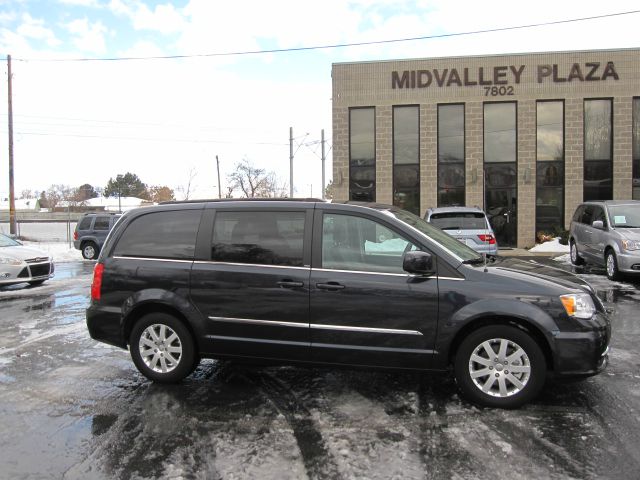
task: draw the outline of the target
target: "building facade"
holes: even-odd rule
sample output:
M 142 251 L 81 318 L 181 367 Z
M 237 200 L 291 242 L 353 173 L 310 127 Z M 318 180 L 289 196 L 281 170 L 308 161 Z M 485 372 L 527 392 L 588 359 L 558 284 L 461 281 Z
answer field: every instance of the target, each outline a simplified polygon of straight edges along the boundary
M 612 50 L 422 59 L 334 64 L 332 70 L 333 94 L 333 175 L 334 199 L 372 201 L 398 205 L 422 216 L 429 207 L 458 205 L 479 206 L 486 210 L 501 246 L 532 247 L 538 231 L 552 232 L 568 228 L 574 210 L 581 201 L 592 199 L 640 199 L 640 49 Z

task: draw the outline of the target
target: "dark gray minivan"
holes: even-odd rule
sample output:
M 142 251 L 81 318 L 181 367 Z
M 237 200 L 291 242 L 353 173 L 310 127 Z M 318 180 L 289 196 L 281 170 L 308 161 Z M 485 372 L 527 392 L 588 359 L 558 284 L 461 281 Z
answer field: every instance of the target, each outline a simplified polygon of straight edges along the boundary
M 129 350 L 133 361 L 142 374 L 157 382 L 178 382 L 192 372 L 203 357 L 251 360 L 256 363 L 293 363 L 331 367 L 431 370 L 452 370 L 463 395 L 479 404 L 512 409 L 532 399 L 542 388 L 548 375 L 559 377 L 583 377 L 596 374 L 606 367 L 611 328 L 603 306 L 591 286 L 575 275 L 539 264 L 498 257 L 490 262 L 463 243 L 411 213 L 390 205 L 324 202 L 310 200 L 238 200 L 178 202 L 137 209 L 126 213 L 111 231 L 95 267 L 86 324 L 92 338 Z

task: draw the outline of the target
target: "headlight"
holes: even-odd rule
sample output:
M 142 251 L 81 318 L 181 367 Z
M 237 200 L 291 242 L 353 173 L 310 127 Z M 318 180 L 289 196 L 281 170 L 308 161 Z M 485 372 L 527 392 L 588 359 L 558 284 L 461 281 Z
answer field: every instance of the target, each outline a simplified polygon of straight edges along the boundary
M 622 245 L 625 250 L 631 250 L 629 251 L 636 250 L 640 250 L 640 241 L 634 240 L 621 240 Z
M 586 293 L 579 294 L 569 294 L 560 296 L 560 299 L 568 315 L 576 318 L 587 319 L 592 317 L 596 310 L 592 299 L 590 295 Z
M 16 266 L 20 266 L 23 262 L 20 260 L 8 257 L 0 257 L 0 264 Z

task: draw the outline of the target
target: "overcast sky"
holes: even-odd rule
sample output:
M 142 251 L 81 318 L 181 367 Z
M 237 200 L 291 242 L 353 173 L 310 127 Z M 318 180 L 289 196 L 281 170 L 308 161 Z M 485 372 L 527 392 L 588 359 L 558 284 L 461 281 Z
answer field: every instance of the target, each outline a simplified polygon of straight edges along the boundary
M 494 1 L 490 2 L 439 0 L 270 1 L 184 0 L 174 2 L 145 0 L 0 0 L 0 55 L 12 54 L 16 192 L 47 189 L 52 184 L 105 186 L 109 178 L 128 171 L 137 174 L 145 184 L 185 188 L 193 171 L 196 198 L 217 196 L 215 156 L 220 157 L 223 189 L 234 164 L 246 157 L 257 166 L 275 171 L 283 183 L 289 183 L 289 127 L 293 127 L 295 140 L 294 183 L 296 196 L 321 195 L 320 131 L 324 128 L 327 141 L 327 180 L 331 178 L 331 66 L 333 62 L 550 51 L 640 47 L 640 14 L 511 31 L 388 44 L 277 53 L 127 61 L 71 61 L 78 59 L 195 55 L 294 48 L 395 39 L 482 30 L 640 10 L 638 0 Z M 0 92 L 0 197 L 8 196 L 7 81 L 5 61 Z

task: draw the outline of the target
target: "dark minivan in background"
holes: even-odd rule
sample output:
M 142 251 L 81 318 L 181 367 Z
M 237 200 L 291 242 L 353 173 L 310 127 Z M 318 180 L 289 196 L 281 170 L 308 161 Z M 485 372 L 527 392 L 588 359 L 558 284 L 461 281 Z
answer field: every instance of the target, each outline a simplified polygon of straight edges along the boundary
M 309 199 L 301 200 L 239 201 L 235 200 L 175 202 L 126 212 L 110 233 L 95 267 L 86 322 L 92 338 L 129 350 L 134 364 L 147 378 L 164 383 L 180 381 L 194 370 L 202 357 L 250 360 L 257 363 L 292 363 L 361 368 L 453 370 L 459 388 L 468 399 L 482 405 L 513 409 L 530 400 L 541 390 L 547 376 L 582 378 L 599 373 L 607 364 L 611 325 L 592 287 L 573 274 L 534 263 L 501 258 L 488 262 L 474 250 L 413 214 L 389 205 L 327 202 Z
M 97 258 L 109 232 L 116 222 L 120 218 L 121 214 L 100 213 L 87 213 L 82 216 L 76 225 L 74 233 L 74 247 L 82 252 L 83 258 L 88 259 L 95 259 Z

